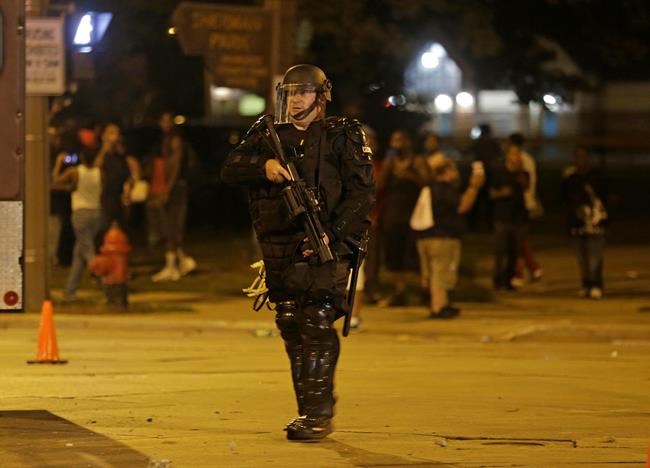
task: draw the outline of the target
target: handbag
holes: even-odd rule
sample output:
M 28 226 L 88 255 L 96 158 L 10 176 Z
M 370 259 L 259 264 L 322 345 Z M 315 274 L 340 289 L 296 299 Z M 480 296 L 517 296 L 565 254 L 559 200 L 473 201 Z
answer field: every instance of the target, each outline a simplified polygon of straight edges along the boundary
M 434 221 L 431 190 L 429 186 L 425 186 L 421 190 L 410 218 L 409 224 L 411 228 L 416 231 L 423 231 L 432 228 L 434 225 Z
M 146 201 L 148 195 L 149 189 L 149 185 L 147 181 L 141 179 L 134 182 L 133 186 L 130 192 L 130 201 L 133 203 L 140 203 Z
M 535 194 L 534 205 L 529 211 L 529 215 L 530 219 L 538 219 L 544 216 L 544 208 L 537 194 Z

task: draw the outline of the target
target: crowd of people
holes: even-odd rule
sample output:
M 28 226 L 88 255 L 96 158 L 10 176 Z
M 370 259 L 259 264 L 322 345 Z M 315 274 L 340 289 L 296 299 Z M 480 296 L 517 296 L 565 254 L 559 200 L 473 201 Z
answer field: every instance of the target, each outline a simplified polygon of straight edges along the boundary
M 377 189 L 377 206 L 373 215 L 369 249 L 365 264 L 364 300 L 384 306 L 402 306 L 414 302 L 407 294 L 408 277 L 413 273 L 419 273 L 420 294 L 417 302 L 429 308 L 429 316 L 434 319 L 449 319 L 459 315 L 459 309 L 451 304 L 450 295 L 457 283 L 464 231 L 492 232 L 494 241 L 493 287 L 497 290 L 516 291 L 528 281 L 540 281 L 544 273 L 532 247 L 531 229 L 536 219 L 543 215 L 543 208 L 537 193 L 537 173 L 535 159 L 526 149 L 524 135 L 513 133 L 503 143 L 492 137 L 490 125 L 482 125 L 480 135 L 466 152 L 470 170 L 466 177 L 461 177 L 457 159 L 447 156 L 441 149 L 438 137 L 431 133 L 424 134 L 419 151 L 414 137 L 402 128 L 391 133 L 384 156 L 375 152 L 375 170 Z M 602 268 L 607 220 L 607 187 L 603 175 L 590 164 L 590 156 L 587 148 L 576 148 L 574 164 L 566 169 L 562 186 L 568 233 L 574 242 L 582 279 L 581 296 L 596 299 L 603 296 Z M 383 265 L 390 275 L 392 291 L 387 295 L 379 280 L 379 265 Z M 370 140 L 376 142 L 375 133 L 368 131 Z
M 74 300 L 82 277 L 102 241 L 104 233 L 111 227 L 116 227 L 128 233 L 131 207 L 136 203 L 146 204 L 148 239 L 151 248 L 164 239 L 165 245 L 165 263 L 163 269 L 151 277 L 153 282 L 176 281 L 196 268 L 196 261 L 183 251 L 183 242 L 188 195 L 187 181 L 189 161 L 187 145 L 174 125 L 171 113 L 165 112 L 159 117 L 160 135 L 151 152 L 140 159 L 127 152 L 120 126 L 111 121 L 100 127 L 77 128 L 73 126 L 61 130 L 59 137 L 52 139 L 52 156 L 49 231 L 49 249 L 52 263 L 57 264 L 57 253 L 63 227 L 68 223 L 72 225 L 74 236 L 71 266 L 64 293 L 64 300 Z
M 471 170 L 462 176 L 457 159 L 443 153 L 438 136 L 430 132 L 422 136 L 419 146 L 410 131 L 398 129 L 391 134 L 385 151 L 379 152 L 378 138 L 373 130 L 366 127 L 366 135 L 374 153 L 373 166 L 377 189 L 377 206 L 373 209 L 367 256 L 364 265 L 364 301 L 385 306 L 403 306 L 413 302 L 406 292 L 411 278 L 418 273 L 420 291 L 418 302 L 427 307 L 431 318 L 447 319 L 459 315 L 459 309 L 451 304 L 450 294 L 456 286 L 461 258 L 463 234 L 467 231 L 494 233 L 493 287 L 499 290 L 517 290 L 528 281 L 539 281 L 544 274 L 532 248 L 531 225 L 544 213 L 537 191 L 536 159 L 526 150 L 524 135 L 515 132 L 501 143 L 492 136 L 489 125 L 482 125 L 480 136 L 466 152 Z M 74 299 L 82 277 L 109 227 L 116 225 L 127 232 L 130 209 L 134 203 L 144 203 L 147 222 L 147 240 L 150 248 L 164 242 L 165 254 L 163 269 L 151 276 L 152 281 L 175 281 L 197 268 L 196 262 L 183 248 L 188 195 L 188 144 L 175 127 L 171 113 L 165 111 L 159 119 L 160 135 L 149 153 L 138 159 L 126 151 L 120 125 L 110 122 L 101 127 L 69 129 L 53 140 L 51 178 L 50 251 L 53 263 L 57 262 L 57 246 L 66 223 L 71 224 L 75 239 L 70 270 L 64 293 L 66 299 Z M 596 299 L 603 296 L 603 255 L 605 246 L 607 185 L 603 175 L 591 165 L 587 148 L 576 148 L 574 164 L 566 169 L 561 190 L 567 213 L 567 232 L 574 242 L 581 278 L 581 296 Z M 391 293 L 387 295 L 380 281 L 381 268 L 389 273 Z M 426 213 L 427 222 L 419 226 L 416 217 Z

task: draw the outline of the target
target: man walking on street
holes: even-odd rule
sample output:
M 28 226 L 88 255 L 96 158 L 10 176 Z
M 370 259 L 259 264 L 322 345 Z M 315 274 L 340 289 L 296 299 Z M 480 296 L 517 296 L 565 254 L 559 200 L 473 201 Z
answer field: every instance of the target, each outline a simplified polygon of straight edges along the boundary
M 334 255 L 335 261 L 324 262 L 315 255 L 315 247 L 307 242 L 304 227 L 289 216 L 282 193 L 291 177 L 285 166 L 273 156 L 272 148 L 264 139 L 265 129 L 261 120 L 252 127 L 238 147 L 230 153 L 222 170 L 222 177 L 226 183 L 243 185 L 248 188 L 251 215 L 264 260 L 270 301 L 276 304 L 276 324 L 281 333 L 289 359 L 299 416 L 285 427 L 288 440 L 311 441 L 319 440 L 331 433 L 335 402 L 333 379 L 339 353 L 339 341 L 333 322 L 348 311 L 344 299 L 352 251 L 350 241 L 364 236 L 370 224 L 369 214 L 374 202 L 374 182 L 372 172 L 372 155 L 359 121 L 336 117 L 325 118 L 325 103 L 331 100 L 331 83 L 320 68 L 310 65 L 297 65 L 288 69 L 278 87 L 275 126 L 282 147 L 320 204 L 320 220 L 323 226 L 322 241 L 328 245 Z

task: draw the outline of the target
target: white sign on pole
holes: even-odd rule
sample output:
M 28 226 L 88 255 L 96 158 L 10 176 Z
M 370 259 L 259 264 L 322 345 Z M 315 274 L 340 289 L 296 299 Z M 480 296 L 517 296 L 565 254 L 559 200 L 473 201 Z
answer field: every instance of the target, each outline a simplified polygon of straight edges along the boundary
M 26 23 L 26 91 L 28 95 L 62 95 L 65 90 L 65 44 L 62 18 L 36 18 L 28 17 Z
M 0 201 L 0 229 L 3 234 L 0 238 L 0 310 L 19 310 L 23 308 L 23 268 L 22 264 L 23 252 L 23 216 L 24 210 L 22 201 Z

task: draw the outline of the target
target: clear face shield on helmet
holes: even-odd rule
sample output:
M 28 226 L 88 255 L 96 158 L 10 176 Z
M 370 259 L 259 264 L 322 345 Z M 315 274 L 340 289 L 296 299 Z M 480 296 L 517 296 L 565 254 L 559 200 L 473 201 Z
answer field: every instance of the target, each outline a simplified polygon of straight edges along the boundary
M 282 124 L 302 121 L 313 112 L 320 113 L 323 108 L 320 104 L 319 95 L 320 87 L 312 84 L 278 84 L 276 88 L 277 96 L 274 122 L 277 124 Z

